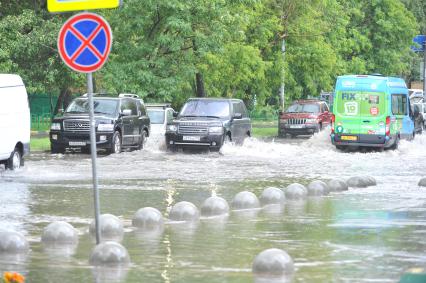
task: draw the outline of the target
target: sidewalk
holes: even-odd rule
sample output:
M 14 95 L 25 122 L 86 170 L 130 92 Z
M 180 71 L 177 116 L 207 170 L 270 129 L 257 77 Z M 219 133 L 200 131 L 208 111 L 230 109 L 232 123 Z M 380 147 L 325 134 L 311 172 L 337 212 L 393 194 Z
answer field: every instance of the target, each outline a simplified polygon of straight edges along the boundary
M 49 132 L 47 131 L 31 131 L 31 137 L 36 138 L 40 138 L 47 137 L 49 136 Z

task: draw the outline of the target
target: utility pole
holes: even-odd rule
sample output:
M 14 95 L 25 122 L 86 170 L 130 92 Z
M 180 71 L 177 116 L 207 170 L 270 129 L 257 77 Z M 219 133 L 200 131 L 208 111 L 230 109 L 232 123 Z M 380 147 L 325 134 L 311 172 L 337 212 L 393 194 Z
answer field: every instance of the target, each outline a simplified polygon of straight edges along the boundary
M 426 41 L 424 41 L 423 44 L 423 53 L 424 57 L 423 72 L 423 96 L 425 99 L 426 91 Z
M 280 93 L 280 97 L 282 110 L 284 113 L 285 109 L 285 54 L 286 50 L 285 41 L 285 37 L 283 37 L 282 42 L 282 46 L 281 50 L 282 54 L 282 64 L 283 62 L 281 73 L 281 82 Z

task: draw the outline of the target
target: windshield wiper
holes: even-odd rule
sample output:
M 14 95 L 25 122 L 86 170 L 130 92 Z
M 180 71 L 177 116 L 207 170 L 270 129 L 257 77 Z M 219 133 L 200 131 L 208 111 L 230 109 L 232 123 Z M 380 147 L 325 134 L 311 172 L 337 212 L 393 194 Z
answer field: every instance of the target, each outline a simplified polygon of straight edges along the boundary
M 108 114 L 106 115 L 110 114 L 110 113 L 98 111 L 93 112 L 96 114 Z
M 68 111 L 66 112 L 64 113 L 86 113 L 88 112 L 76 111 Z
M 207 115 L 200 115 L 199 117 L 214 118 L 219 118 L 217 119 L 221 118 L 219 116 Z

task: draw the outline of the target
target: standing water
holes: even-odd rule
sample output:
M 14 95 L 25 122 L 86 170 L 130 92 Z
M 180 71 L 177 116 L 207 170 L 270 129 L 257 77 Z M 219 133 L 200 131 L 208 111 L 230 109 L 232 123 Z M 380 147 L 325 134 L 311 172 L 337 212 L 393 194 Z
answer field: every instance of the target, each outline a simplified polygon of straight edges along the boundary
M 7 256 L 0 254 L 0 272 L 13 270 L 23 273 L 30 282 L 253 282 L 251 264 L 256 255 L 265 249 L 278 248 L 286 251 L 293 259 L 295 266 L 294 282 L 396 282 L 407 268 L 426 265 L 426 229 L 426 193 L 416 184 L 424 173 L 426 136 L 419 136 L 412 142 L 402 141 L 397 151 L 371 152 L 339 152 L 331 145 L 325 130 L 310 139 L 266 142 L 254 139 L 247 140 L 243 146 L 224 145 L 220 153 L 165 153 L 157 142 L 143 150 L 107 156 L 101 154 L 98 160 L 100 188 L 101 212 L 117 215 L 124 223 L 125 234 L 121 243 L 128 250 L 131 260 L 131 268 L 124 270 L 95 270 L 89 264 L 89 256 L 96 242 L 87 229 L 94 216 L 90 156 L 78 154 L 52 155 L 45 153 L 36 153 L 29 157 L 24 168 L 16 172 L 0 171 L 0 228 L 22 232 L 29 241 L 31 250 L 28 254 L 12 260 Z M 239 191 L 250 191 L 259 196 L 266 187 L 283 187 L 295 182 L 307 185 L 313 180 L 347 179 L 358 175 L 369 175 L 376 178 L 377 186 L 366 188 L 351 188 L 347 191 L 297 202 L 286 201 L 283 210 L 255 210 L 244 214 L 231 212 L 229 218 L 203 219 L 190 225 L 166 223 L 164 231 L 148 234 L 137 231 L 131 224 L 132 217 L 139 208 L 149 206 L 157 208 L 167 218 L 172 206 L 181 201 L 189 201 L 200 207 L 204 200 L 213 195 L 221 197 L 230 202 Z M 48 249 L 40 241 L 43 230 L 49 223 L 60 220 L 68 222 L 78 229 L 79 244 L 65 251 Z

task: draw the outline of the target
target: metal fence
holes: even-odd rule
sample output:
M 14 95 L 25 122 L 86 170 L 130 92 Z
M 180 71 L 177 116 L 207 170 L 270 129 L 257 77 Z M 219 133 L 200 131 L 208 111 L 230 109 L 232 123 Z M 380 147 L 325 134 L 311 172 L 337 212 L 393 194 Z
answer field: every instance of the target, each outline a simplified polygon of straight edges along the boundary
M 57 101 L 57 97 L 52 95 L 46 94 L 28 94 L 30 108 L 31 118 L 31 129 L 40 131 L 43 130 L 48 130 L 50 126 L 54 111 Z

